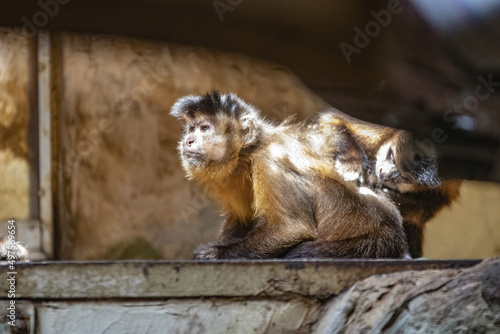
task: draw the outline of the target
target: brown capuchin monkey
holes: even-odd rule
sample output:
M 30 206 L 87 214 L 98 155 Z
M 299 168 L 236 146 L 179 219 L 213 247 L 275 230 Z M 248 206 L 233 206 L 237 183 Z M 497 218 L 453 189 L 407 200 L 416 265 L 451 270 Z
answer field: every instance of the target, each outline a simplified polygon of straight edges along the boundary
M 204 259 L 328 257 L 341 258 L 404 258 L 409 251 L 399 210 L 384 192 L 344 180 L 334 167 L 331 158 L 325 150 L 318 150 L 315 140 L 321 133 L 313 127 L 287 121 L 281 124 L 273 124 L 262 118 L 257 109 L 232 94 L 222 95 L 216 92 L 201 96 L 187 96 L 178 100 L 172 108 L 171 114 L 179 119 L 185 131 L 178 145 L 183 167 L 189 178 L 199 184 L 222 208 L 226 215 L 218 240 L 213 243 L 200 246 L 194 253 L 196 259 Z
M 401 213 L 409 247 L 411 257 L 422 257 L 423 233 L 425 223 L 435 216 L 441 209 L 449 205 L 459 196 L 461 181 L 457 180 L 441 181 L 438 175 L 437 160 L 435 148 L 424 145 L 408 132 L 365 122 L 349 116 L 335 109 L 332 109 L 319 114 L 309 127 L 314 135 L 315 149 L 322 152 L 326 159 L 330 158 L 337 171 L 345 180 L 360 185 L 364 184 L 376 189 L 382 189 L 398 207 Z

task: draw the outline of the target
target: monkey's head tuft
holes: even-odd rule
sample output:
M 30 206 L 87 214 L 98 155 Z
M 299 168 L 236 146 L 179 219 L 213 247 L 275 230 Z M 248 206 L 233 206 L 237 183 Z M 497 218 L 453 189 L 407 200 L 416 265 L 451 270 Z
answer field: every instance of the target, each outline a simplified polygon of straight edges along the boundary
M 198 171 L 214 165 L 218 166 L 219 170 L 221 165 L 235 165 L 243 149 L 255 143 L 260 132 L 261 121 L 258 110 L 233 94 L 221 94 L 217 91 L 200 96 L 186 96 L 179 99 L 172 107 L 171 114 L 180 120 L 184 128 L 184 134 L 178 146 L 183 164 L 189 175 L 194 170 Z
M 215 91 L 201 96 L 195 96 L 191 95 L 180 98 L 173 106 L 171 110 L 171 115 L 180 119 L 188 118 L 193 120 L 199 114 L 212 117 L 221 116 L 238 119 L 244 114 L 250 112 L 258 112 L 254 108 L 242 100 L 232 93 L 224 94 Z

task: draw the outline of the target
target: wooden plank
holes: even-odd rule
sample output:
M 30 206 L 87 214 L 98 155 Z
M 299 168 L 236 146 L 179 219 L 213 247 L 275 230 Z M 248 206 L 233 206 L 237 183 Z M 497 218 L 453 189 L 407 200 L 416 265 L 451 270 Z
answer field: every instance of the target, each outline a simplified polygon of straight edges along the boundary
M 44 253 L 48 259 L 53 257 L 53 215 L 52 192 L 52 172 L 51 161 L 52 157 L 51 140 L 51 95 L 52 91 L 51 78 L 51 56 L 50 52 L 51 46 L 51 40 L 50 33 L 46 31 L 40 31 L 38 37 L 38 95 L 39 117 L 39 205 L 41 237 L 40 251 Z
M 260 261 L 144 261 L 19 263 L 15 264 L 16 276 L 16 298 L 59 300 L 123 298 L 143 298 L 202 297 L 240 297 L 301 295 L 323 298 L 338 294 L 360 280 L 373 275 L 401 271 L 456 268 L 469 267 L 480 262 L 476 260 L 448 261 L 414 260 L 302 260 L 292 261 L 270 260 Z M 5 278 L 10 269 L 4 265 L 0 267 L 0 275 Z M 0 279 L 0 289 L 8 292 L 8 282 Z

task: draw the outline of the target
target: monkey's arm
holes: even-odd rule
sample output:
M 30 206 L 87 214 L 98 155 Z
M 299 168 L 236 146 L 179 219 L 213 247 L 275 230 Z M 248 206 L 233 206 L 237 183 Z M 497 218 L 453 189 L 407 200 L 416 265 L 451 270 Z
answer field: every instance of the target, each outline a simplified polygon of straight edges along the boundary
M 293 246 L 305 240 L 309 240 L 313 238 L 312 231 L 301 228 L 302 224 L 298 222 L 292 228 L 279 224 L 277 225 L 260 219 L 245 237 L 241 238 L 229 238 L 225 237 L 218 240 L 217 242 L 204 245 L 197 248 L 194 253 L 196 259 L 203 259 L 207 260 L 214 259 L 227 259 L 246 258 L 250 259 L 271 258 L 277 258 L 281 257 Z

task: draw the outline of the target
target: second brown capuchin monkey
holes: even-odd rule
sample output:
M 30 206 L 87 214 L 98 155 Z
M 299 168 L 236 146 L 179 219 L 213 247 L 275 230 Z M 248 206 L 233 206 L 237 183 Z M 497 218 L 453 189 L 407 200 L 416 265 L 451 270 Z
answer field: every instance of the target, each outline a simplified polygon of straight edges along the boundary
M 340 258 L 403 258 L 409 252 L 399 210 L 384 192 L 345 180 L 333 166 L 331 157 L 326 150 L 318 150 L 316 138 L 322 137 L 319 130 L 300 123 L 285 122 L 281 124 L 273 124 L 262 118 L 257 109 L 232 94 L 222 95 L 216 92 L 202 96 L 189 96 L 179 99 L 172 108 L 171 114 L 179 119 L 184 129 L 184 134 L 178 145 L 183 167 L 188 177 L 200 185 L 222 208 L 226 216 L 219 238 L 215 242 L 200 246 L 195 252 L 195 258 L 202 259 L 329 257 Z
M 337 171 L 346 180 L 359 185 L 363 184 L 376 189 L 382 189 L 397 206 L 401 213 L 411 257 L 422 257 L 423 235 L 425 223 L 435 216 L 441 209 L 449 205 L 459 196 L 461 180 L 453 180 L 441 181 L 438 175 L 436 151 L 431 147 L 425 147 L 409 132 L 369 123 L 351 117 L 335 109 L 327 111 L 320 113 L 310 125 L 311 133 L 315 134 L 316 149 L 324 155 L 326 159 L 330 158 Z

